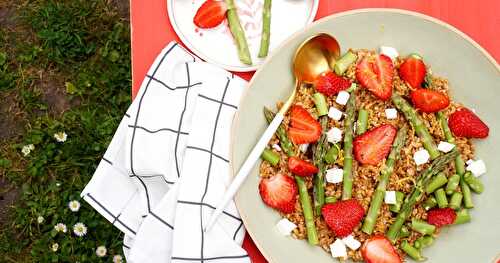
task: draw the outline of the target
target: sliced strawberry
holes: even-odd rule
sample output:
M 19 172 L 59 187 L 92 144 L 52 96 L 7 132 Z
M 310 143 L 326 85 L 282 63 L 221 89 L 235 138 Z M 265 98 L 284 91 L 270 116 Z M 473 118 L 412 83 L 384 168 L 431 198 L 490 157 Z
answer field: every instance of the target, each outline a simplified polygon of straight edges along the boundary
M 380 55 L 368 56 L 364 57 L 358 64 L 356 70 L 356 77 L 359 83 L 373 93 L 377 97 L 383 100 L 387 100 L 391 97 L 392 93 L 393 73 L 393 64 L 391 59 L 385 55 L 381 54 Z
M 461 108 L 450 115 L 448 122 L 450 129 L 454 135 L 459 137 L 476 138 L 486 138 L 489 133 L 489 129 L 487 125 L 476 115 L 470 110 L 465 108 Z
M 428 223 L 434 225 L 438 227 L 441 227 L 447 225 L 453 224 L 457 216 L 455 211 L 451 208 L 438 208 L 428 211 L 427 220 Z
M 386 237 L 380 235 L 376 235 L 365 241 L 361 249 L 362 256 L 367 263 L 401 263 L 402 261 L 393 245 L 391 243 Z
M 318 168 L 311 163 L 303 160 L 297 157 L 290 157 L 288 160 L 288 167 L 291 172 L 296 175 L 304 177 L 310 176 L 318 172 Z
M 314 142 L 318 140 L 322 133 L 322 129 L 320 123 L 311 116 L 307 110 L 300 106 L 294 105 L 290 110 L 290 127 L 288 131 L 288 134 L 293 143 L 297 144 L 301 144 Z
M 414 106 L 422 111 L 427 113 L 431 113 L 439 111 L 446 108 L 450 103 L 448 96 L 438 91 L 421 88 L 412 91 L 411 96 L 412 102 Z
M 362 164 L 376 165 L 382 160 L 387 157 L 390 151 L 392 144 L 397 132 L 397 130 L 393 125 L 389 124 L 385 124 L 374 128 L 370 130 L 355 138 L 353 143 L 353 147 L 354 153 L 356 160 Z
M 292 177 L 279 173 L 269 178 L 264 178 L 260 180 L 259 187 L 259 191 L 262 199 L 264 203 L 271 207 L 276 209 L 284 213 L 290 213 L 295 210 L 295 206 L 297 190 L 297 186 L 294 179 Z
M 225 18 L 225 14 L 227 10 L 227 6 L 224 1 L 216 0 L 208 0 L 202 4 L 195 15 L 193 21 L 195 25 L 201 28 L 212 28 L 222 23 Z
M 349 80 L 344 78 L 337 75 L 333 71 L 328 71 L 323 73 L 315 79 L 314 84 L 315 89 L 319 92 L 327 96 L 332 96 L 338 94 L 340 91 L 348 89 L 352 84 Z
M 406 58 L 404 62 L 400 65 L 399 70 L 399 74 L 402 80 L 406 81 L 411 87 L 416 88 L 420 88 L 425 78 L 426 74 L 426 67 L 424 63 L 420 57 L 416 56 L 411 56 Z
M 322 215 L 324 219 L 327 224 L 338 237 L 343 237 L 347 236 L 352 233 L 353 229 L 359 224 L 365 213 L 364 209 L 358 201 L 354 199 L 350 199 L 346 200 L 338 201 L 337 202 L 324 205 L 322 208 Z

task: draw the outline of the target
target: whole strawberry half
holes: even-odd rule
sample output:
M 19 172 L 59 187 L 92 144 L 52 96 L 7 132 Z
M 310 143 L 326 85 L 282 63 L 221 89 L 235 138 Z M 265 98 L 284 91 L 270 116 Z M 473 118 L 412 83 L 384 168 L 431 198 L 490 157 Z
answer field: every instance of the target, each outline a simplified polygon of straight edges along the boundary
M 361 249 L 361 253 L 364 259 L 368 263 L 400 263 L 402 262 L 396 250 L 389 240 L 385 236 L 377 235 L 365 241 Z
M 407 82 L 411 87 L 416 88 L 420 88 L 425 78 L 426 72 L 426 67 L 424 63 L 420 57 L 413 55 L 415 56 L 410 56 L 400 65 L 399 70 L 399 74 L 400 78 Z
M 434 225 L 438 227 L 441 227 L 447 225 L 453 224 L 456 218 L 456 212 L 451 208 L 436 208 L 429 211 L 428 210 L 427 221 L 428 223 Z
M 354 155 L 357 161 L 363 164 L 376 165 L 385 158 L 386 158 L 390 151 L 392 144 L 397 132 L 397 130 L 393 125 L 389 124 L 385 124 L 377 127 L 373 128 L 359 136 L 354 139 L 353 145 Z
M 385 55 L 381 54 L 380 55 L 368 56 L 364 57 L 357 65 L 356 70 L 356 77 L 359 83 L 373 93 L 377 97 L 383 100 L 387 100 L 391 97 L 392 93 L 393 74 L 393 64 L 391 59 Z
M 303 144 L 308 143 L 315 142 L 321 137 L 322 129 L 320 123 L 312 117 L 308 111 L 301 106 L 297 105 L 293 105 L 290 110 L 290 127 L 288 130 L 288 135 L 292 142 L 296 144 Z
M 338 94 L 340 91 L 348 89 L 352 84 L 349 80 L 344 78 L 337 75 L 331 71 L 323 73 L 315 79 L 314 84 L 315 89 L 319 92 L 327 96 L 332 96 Z
M 296 175 L 304 177 L 310 176 L 318 172 L 318 168 L 311 163 L 303 160 L 297 157 L 290 157 L 288 160 L 288 167 L 291 172 Z
M 414 90 L 411 94 L 411 99 L 414 106 L 422 111 L 427 113 L 431 113 L 439 111 L 446 108 L 450 103 L 448 96 L 438 91 L 421 88 Z
M 284 213 L 290 213 L 295 210 L 295 206 L 297 190 L 297 186 L 294 179 L 291 177 L 280 173 L 268 178 L 262 178 L 259 184 L 259 191 L 262 199 L 264 203 L 271 207 L 276 209 Z
M 462 108 L 449 115 L 448 124 L 451 130 L 454 135 L 459 137 L 474 138 L 486 138 L 489 133 L 489 128 L 478 116 L 468 109 Z
M 364 209 L 358 201 L 354 199 L 348 199 L 329 204 L 324 205 L 322 208 L 322 215 L 324 219 L 327 224 L 335 234 L 335 235 L 339 237 L 343 237 L 347 236 L 352 233 L 353 229 L 359 224 L 365 213 Z
M 195 25 L 201 28 L 212 28 L 222 23 L 225 18 L 225 15 L 227 10 L 227 6 L 225 2 L 220 0 L 208 0 L 203 3 L 197 11 L 193 19 Z

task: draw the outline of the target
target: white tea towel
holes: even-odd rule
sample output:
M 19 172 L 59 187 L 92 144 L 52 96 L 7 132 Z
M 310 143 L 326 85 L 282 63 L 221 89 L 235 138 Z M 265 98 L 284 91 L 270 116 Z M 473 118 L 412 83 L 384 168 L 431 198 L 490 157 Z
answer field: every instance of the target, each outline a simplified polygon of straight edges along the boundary
M 202 228 L 225 189 L 230 179 L 229 161 L 230 127 L 246 82 L 225 71 L 204 62 L 200 62 L 176 43 L 170 43 L 155 60 L 142 84 L 135 100 L 129 108 L 93 177 L 82 193 L 83 198 L 114 225 L 125 233 L 124 249 L 128 262 L 250 262 L 247 253 L 240 247 L 244 234 L 243 225 L 233 203 L 229 205 L 213 230 L 204 234 Z

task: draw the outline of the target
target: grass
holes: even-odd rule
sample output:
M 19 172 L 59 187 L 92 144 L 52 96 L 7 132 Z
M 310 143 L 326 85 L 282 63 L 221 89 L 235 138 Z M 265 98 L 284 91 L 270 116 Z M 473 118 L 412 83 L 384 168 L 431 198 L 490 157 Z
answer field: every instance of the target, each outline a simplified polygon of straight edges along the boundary
M 110 262 L 113 256 L 122 253 L 122 234 L 78 196 L 92 175 L 130 101 L 130 43 L 128 22 L 122 19 L 109 1 L 101 0 L 29 0 L 11 2 L 15 6 L 17 19 L 14 28 L 0 28 L 0 97 L 9 99 L 9 110 L 0 114 L 7 114 L 13 118 L 7 129 L 22 125 L 17 135 L 4 138 L 0 143 L 0 176 L 7 179 L 13 188 L 19 191 L 18 199 L 8 211 L 9 218 L 0 225 L 0 262 Z M 79 237 L 72 233 L 72 225 L 82 221 L 88 228 L 87 236 Z M 79 200 L 82 206 L 78 212 L 71 212 L 67 204 L 72 200 Z M 57 142 L 53 134 L 64 131 L 68 134 L 67 142 Z M 97 257 L 95 249 L 103 244 L 109 253 L 104 257 Z M 34 149 L 26 157 L 20 152 L 24 145 L 34 144 Z M 67 224 L 67 233 L 57 232 L 53 227 L 58 223 Z M 58 251 L 52 251 L 51 246 L 58 243 Z M 39 216 L 45 218 L 43 223 L 36 222 Z

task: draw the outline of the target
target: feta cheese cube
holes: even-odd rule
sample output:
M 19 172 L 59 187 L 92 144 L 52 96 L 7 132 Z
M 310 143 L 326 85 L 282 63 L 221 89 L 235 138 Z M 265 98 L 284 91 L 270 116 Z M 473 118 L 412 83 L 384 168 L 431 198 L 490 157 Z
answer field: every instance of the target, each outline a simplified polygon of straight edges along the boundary
M 486 167 L 484 161 L 480 160 L 476 160 L 469 164 L 466 168 L 466 170 L 472 172 L 472 174 L 476 177 L 478 177 L 482 175 L 487 172 Z
M 456 145 L 447 142 L 441 141 L 440 142 L 438 145 L 438 150 L 440 150 L 442 152 L 446 153 L 451 151 L 455 146 Z
M 394 61 L 399 55 L 398 51 L 395 48 L 387 46 L 380 46 L 379 49 L 379 53 L 382 54 L 386 55 Z
M 285 218 L 282 218 L 276 225 L 276 226 L 279 232 L 284 236 L 290 236 L 292 232 L 296 227 L 297 229 L 297 225 Z
M 328 116 L 333 119 L 339 121 L 342 117 L 343 113 L 341 111 L 334 107 L 330 107 L 329 109 Z
M 428 162 L 430 158 L 430 156 L 427 150 L 423 149 L 422 149 L 415 152 L 413 158 L 417 166 L 418 165 L 424 164 Z
M 344 243 L 341 239 L 336 239 L 336 241 L 330 245 L 330 248 L 332 257 L 337 258 L 342 258 L 346 259 L 347 257 L 347 251 L 346 247 Z
M 274 144 L 273 143 L 272 148 L 279 152 L 282 150 L 281 148 L 278 144 Z
M 384 202 L 388 204 L 395 204 L 397 203 L 396 198 L 396 192 L 394 191 L 385 191 L 385 193 Z
M 350 248 L 352 250 L 357 250 L 361 245 L 362 244 L 351 235 L 350 235 L 346 237 L 342 239 L 342 240 L 346 246 Z
M 327 133 L 327 140 L 332 143 L 336 143 L 341 141 L 342 139 L 342 131 L 339 129 L 335 127 L 332 127 Z
M 334 168 L 326 170 L 326 175 L 325 177 L 327 182 L 332 183 L 338 183 L 343 181 L 343 169 L 337 168 Z
M 300 143 L 299 148 L 300 151 L 305 153 L 307 151 L 309 144 L 301 144 Z
M 398 115 L 398 113 L 396 109 L 394 108 L 387 108 L 389 109 L 385 109 L 385 114 L 387 119 L 397 119 Z
M 346 91 L 340 91 L 337 96 L 336 100 L 336 104 L 337 103 L 341 105 L 346 105 L 348 100 L 350 96 L 350 94 Z
M 467 162 L 466 160 L 466 164 L 469 165 L 473 163 L 475 161 L 471 159 L 470 158 Z

